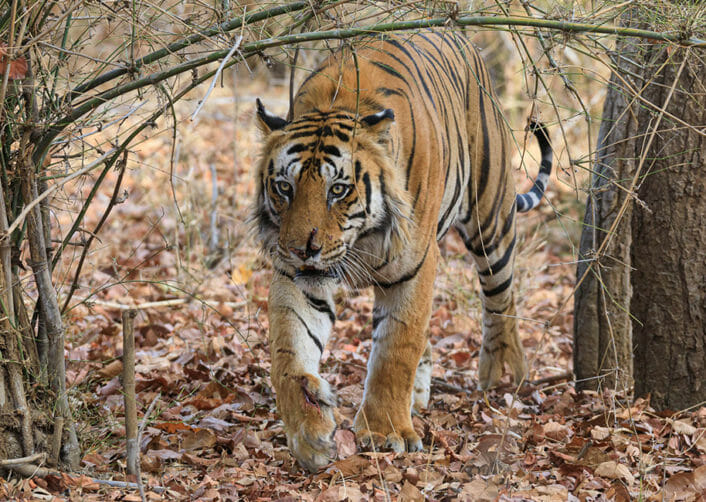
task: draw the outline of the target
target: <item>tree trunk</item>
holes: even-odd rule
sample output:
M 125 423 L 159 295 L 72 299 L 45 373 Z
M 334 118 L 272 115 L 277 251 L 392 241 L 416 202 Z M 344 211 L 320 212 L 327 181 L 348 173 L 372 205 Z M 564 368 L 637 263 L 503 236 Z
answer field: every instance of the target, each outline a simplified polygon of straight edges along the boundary
M 44 173 L 32 161 L 35 143 L 34 129 L 17 124 L 39 124 L 34 114 L 34 87 L 31 77 L 31 67 L 27 61 L 27 76 L 23 83 L 13 82 L 7 89 L 0 116 L 0 237 L 0 459 L 32 457 L 38 462 L 74 469 L 79 465 L 80 451 L 66 391 L 64 331 L 50 269 L 49 228 L 44 226 L 47 214 L 42 204 L 34 204 L 38 197 L 38 181 Z M 47 336 L 46 347 L 39 343 L 23 299 L 22 282 L 18 276 L 18 263 L 13 262 L 13 245 L 19 262 L 23 240 L 27 242 L 29 254 L 26 260 L 32 270 L 38 298 L 34 310 L 43 321 Z M 26 214 L 25 225 L 8 234 L 10 221 L 18 217 L 24 206 L 34 205 Z M 34 464 L 17 464 L 12 469 L 28 467 Z
M 579 284 L 575 298 L 575 340 L 574 365 L 579 387 L 596 389 L 602 384 L 620 389 L 629 388 L 634 377 L 636 395 L 652 394 L 652 403 L 657 407 L 681 408 L 706 400 L 706 231 L 706 139 L 700 130 L 686 126 L 691 123 L 701 128 L 706 121 L 706 68 L 700 54 L 659 44 L 647 44 L 623 38 L 616 44 L 615 67 L 607 93 L 580 247 Z M 635 26 L 629 17 L 624 19 L 624 25 Z
M 630 266 L 631 224 L 630 181 L 633 177 L 642 141 L 635 136 L 638 128 L 636 113 L 638 106 L 621 87 L 621 76 L 613 73 L 605 101 L 590 189 L 586 207 L 583 232 L 581 236 L 577 279 L 579 283 L 575 296 L 574 339 L 574 368 L 578 387 L 584 389 L 598 389 L 604 386 L 623 390 L 632 387 L 632 339 L 629 306 L 632 293 L 630 281 Z M 621 59 L 616 63 L 627 77 L 638 69 L 628 60 Z M 617 44 L 617 52 L 625 52 L 635 44 L 634 40 L 620 39 Z
M 651 77 L 662 64 L 666 66 L 644 90 L 642 96 L 658 108 L 664 107 L 669 90 L 676 80 L 676 87 L 665 109 L 685 122 L 699 127 L 702 131 L 665 119 L 647 154 L 650 163 L 638 191 L 639 204 L 633 211 L 632 281 L 633 289 L 632 312 L 639 321 L 634 324 L 633 335 L 635 350 L 635 390 L 637 395 L 652 394 L 652 405 L 658 408 L 682 409 L 706 401 L 706 139 L 703 128 L 706 120 L 706 63 L 702 54 L 679 50 L 670 54 L 660 50 L 650 65 L 645 65 L 644 74 Z

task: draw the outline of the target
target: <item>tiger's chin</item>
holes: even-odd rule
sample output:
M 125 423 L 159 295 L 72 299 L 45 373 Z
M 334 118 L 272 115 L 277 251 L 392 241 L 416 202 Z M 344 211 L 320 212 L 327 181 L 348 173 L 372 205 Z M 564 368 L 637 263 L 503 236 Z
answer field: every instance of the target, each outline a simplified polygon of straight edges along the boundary
M 339 280 L 339 275 L 333 268 L 325 268 L 321 269 L 309 266 L 305 266 L 298 269 L 295 273 L 294 280 L 311 280 L 318 281 L 330 279 Z
M 318 268 L 310 266 L 302 266 L 295 270 L 294 277 L 294 281 L 301 290 L 313 292 L 321 288 L 327 288 L 333 285 L 337 285 L 340 281 L 340 277 L 337 271 L 333 268 Z

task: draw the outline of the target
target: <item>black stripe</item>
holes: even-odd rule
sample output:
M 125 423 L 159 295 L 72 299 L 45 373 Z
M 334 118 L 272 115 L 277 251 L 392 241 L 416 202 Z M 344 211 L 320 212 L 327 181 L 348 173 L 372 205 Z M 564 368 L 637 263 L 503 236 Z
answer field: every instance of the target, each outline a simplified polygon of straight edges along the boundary
M 398 279 L 391 282 L 387 282 L 379 281 L 378 285 L 383 288 L 389 288 L 410 280 L 415 277 L 421 268 L 425 261 L 428 253 L 429 248 L 431 243 L 428 241 L 425 252 L 420 262 L 409 272 Z
M 483 288 L 483 292 L 486 297 L 489 297 L 497 295 L 503 292 L 509 288 L 511 284 L 513 279 L 512 274 L 508 279 L 496 287 L 491 290 L 487 291 Z
M 308 129 L 314 130 L 318 129 L 319 125 L 318 121 L 315 121 L 307 119 L 307 120 L 297 123 L 293 123 L 296 125 L 291 125 L 287 127 L 286 132 L 300 132 L 304 130 L 310 130 Z
M 280 269 L 276 267 L 274 267 L 274 270 L 278 273 L 286 277 L 291 280 L 294 280 L 294 276 L 285 271 Z
M 372 191 L 369 174 L 366 172 L 363 176 L 363 182 L 365 186 L 366 204 L 366 214 L 370 214 L 370 210 Z
M 388 232 L 391 225 L 391 217 L 389 213 L 385 207 L 383 214 L 383 220 L 379 222 L 374 226 L 369 228 L 365 230 L 359 235 L 357 240 L 360 240 L 373 234 L 378 233 L 383 233 Z
M 321 353 L 323 353 L 323 346 L 320 340 L 315 337 L 304 320 L 294 308 L 287 306 L 285 308 L 293 313 L 305 328 L 308 335 L 312 340 L 315 344 Z
M 471 177 L 468 190 L 468 207 L 465 215 L 461 219 L 461 223 L 466 224 L 471 218 L 473 209 L 480 200 L 487 184 L 490 166 L 490 148 L 485 109 L 484 93 L 483 89 L 479 86 L 479 102 L 480 120 L 482 125 L 483 141 L 483 159 L 480 168 L 480 177 L 478 187 L 474 191 L 473 182 L 475 177 Z
M 477 191 L 477 195 L 474 193 L 474 202 L 482 197 L 487 184 L 490 168 L 490 152 L 489 137 L 486 112 L 485 109 L 485 101 L 483 89 L 479 89 L 479 108 L 481 116 L 480 119 L 482 124 L 483 144 L 483 160 L 481 164 L 481 174 Z
M 516 236 L 515 236 L 506 250 L 503 256 L 497 261 L 493 264 L 487 269 L 479 272 L 480 275 L 487 276 L 496 274 L 506 266 L 509 260 L 512 255 L 516 241 Z
M 378 310 L 377 313 L 374 309 L 373 314 L 373 330 L 375 331 L 380 324 L 380 323 L 389 318 L 398 323 L 406 327 L 408 326 L 407 322 L 394 315 L 390 313 L 380 313 Z
M 508 215 L 500 234 L 497 238 L 494 243 L 489 243 L 486 247 L 481 240 L 481 242 L 478 246 L 474 246 L 472 242 L 479 234 L 475 234 L 472 238 L 465 240 L 466 247 L 473 253 L 478 256 L 483 256 L 487 254 L 490 254 L 495 251 L 499 244 L 510 230 L 514 221 L 516 202 L 515 200 L 512 207 L 509 215 Z
M 315 129 L 307 130 L 298 132 L 294 132 L 296 133 L 290 135 L 288 139 L 292 140 L 311 136 L 319 136 L 321 135 L 321 131 L 320 127 Z
M 386 41 L 408 57 L 415 69 L 417 74 L 418 80 L 421 84 L 434 109 L 436 109 L 436 102 L 427 84 L 427 79 L 425 79 L 417 63 L 417 61 L 407 49 L 399 41 L 390 39 Z M 392 57 L 405 67 L 409 67 L 406 65 L 393 54 L 388 52 L 388 56 Z M 408 44 L 416 51 L 418 49 L 412 44 Z
M 304 292 L 304 296 L 306 297 L 307 301 L 311 307 L 318 311 L 327 315 L 332 323 L 334 323 L 336 319 L 335 313 L 331 309 L 329 304 L 325 300 L 317 298 L 313 296 L 306 292 Z
M 384 63 L 376 61 L 371 61 L 372 64 L 380 68 L 387 73 L 400 79 L 404 80 L 403 76 L 396 70 L 390 66 Z
M 414 116 L 415 116 L 412 103 L 406 95 L 405 97 L 408 103 L 409 109 L 410 124 L 412 140 L 412 143 L 410 147 L 410 151 L 406 169 L 406 176 L 405 189 L 409 191 L 409 186 L 411 171 L 413 164 L 416 151 L 416 124 Z
M 505 197 L 507 191 L 508 185 L 505 180 L 501 180 L 502 186 L 501 190 L 497 190 L 493 202 L 491 206 L 491 210 L 486 219 L 482 223 L 480 229 L 480 234 L 482 239 L 492 220 L 493 224 L 492 230 L 488 234 L 487 241 L 494 241 L 493 237 L 497 229 L 498 219 L 501 213 L 500 206 Z M 503 172 L 505 169 L 503 161 Z
M 373 319 L 373 330 L 376 330 L 380 323 L 384 320 L 385 320 L 386 316 L 385 314 L 375 314 L 374 312 Z
M 376 92 L 381 93 L 386 96 L 395 95 L 401 96 L 403 95 L 401 91 L 397 89 L 393 89 L 382 87 L 376 88 Z
M 338 157 L 342 156 L 339 150 L 336 146 L 332 145 L 324 145 L 322 149 L 323 153 L 334 156 Z
M 349 136 L 337 130 L 335 130 L 334 133 L 340 140 L 344 142 L 348 142 L 350 138 L 349 137 Z
M 419 32 L 418 36 L 427 41 L 438 54 L 439 58 L 433 60 L 434 64 L 442 67 L 444 74 L 451 77 L 453 86 L 459 95 L 462 95 L 459 82 L 453 65 L 449 61 L 446 55 L 440 47 L 429 39 L 425 34 Z M 443 36 L 439 38 L 443 40 Z
M 299 143 L 292 146 L 287 150 L 287 154 L 290 155 L 296 153 L 300 153 L 300 152 L 308 150 L 309 146 L 303 143 Z

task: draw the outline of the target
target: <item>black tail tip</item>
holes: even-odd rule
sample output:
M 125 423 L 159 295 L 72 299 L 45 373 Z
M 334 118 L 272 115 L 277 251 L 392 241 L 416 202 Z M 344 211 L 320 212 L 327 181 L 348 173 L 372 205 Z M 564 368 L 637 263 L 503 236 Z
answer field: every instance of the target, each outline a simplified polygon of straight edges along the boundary
M 533 119 L 529 119 L 527 125 L 526 130 L 532 132 L 537 138 L 540 144 L 541 149 L 544 150 L 545 148 L 550 146 L 550 142 L 548 132 L 546 125 L 541 122 L 537 121 Z

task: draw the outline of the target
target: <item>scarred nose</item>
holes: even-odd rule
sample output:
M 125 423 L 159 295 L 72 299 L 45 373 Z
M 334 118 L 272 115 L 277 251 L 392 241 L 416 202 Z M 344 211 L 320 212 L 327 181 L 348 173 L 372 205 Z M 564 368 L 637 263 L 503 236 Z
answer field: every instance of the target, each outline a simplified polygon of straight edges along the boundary
M 305 248 L 290 246 L 289 251 L 294 255 L 304 261 L 308 259 L 316 256 L 321 250 L 321 246 L 315 242 L 315 238 L 318 231 L 318 227 L 314 227 L 311 232 L 307 241 Z

